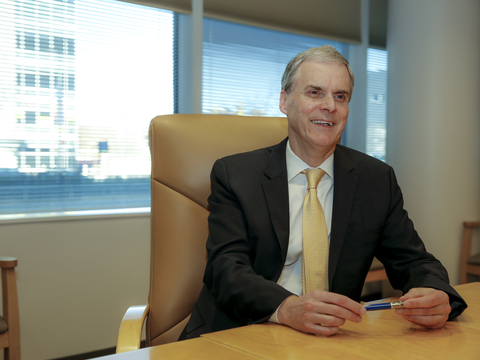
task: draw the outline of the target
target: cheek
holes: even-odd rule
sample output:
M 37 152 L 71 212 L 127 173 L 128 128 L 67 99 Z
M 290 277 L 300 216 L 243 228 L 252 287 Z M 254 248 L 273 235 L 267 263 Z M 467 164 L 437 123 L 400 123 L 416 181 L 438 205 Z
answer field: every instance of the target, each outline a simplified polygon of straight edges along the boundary
M 302 109 L 302 113 L 307 114 L 308 114 L 316 110 L 317 108 L 317 104 L 313 103 L 304 103 L 301 109 Z
M 343 108 L 341 113 L 342 115 L 343 120 L 344 118 L 344 122 L 346 122 L 348 118 L 349 111 L 349 107 L 348 106 L 344 108 Z

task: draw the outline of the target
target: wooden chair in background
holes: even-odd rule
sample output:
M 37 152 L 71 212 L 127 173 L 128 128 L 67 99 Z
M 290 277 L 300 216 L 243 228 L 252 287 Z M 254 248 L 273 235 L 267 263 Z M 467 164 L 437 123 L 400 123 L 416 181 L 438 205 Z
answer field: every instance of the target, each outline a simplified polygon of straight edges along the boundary
M 384 280 L 388 279 L 386 272 L 383 265 L 378 259 L 374 258 L 374 259 L 371 266 L 366 278 L 365 283 Z
M 17 265 L 17 259 L 10 257 L 0 257 L 1 278 L 2 286 L 2 299 L 3 311 L 0 317 L 0 348 L 4 348 L 4 360 L 20 360 L 20 340 L 19 317 L 19 313 L 17 289 L 15 272 L 15 268 Z
M 469 282 L 469 276 L 472 275 L 480 277 L 480 253 L 472 255 L 472 242 L 474 230 L 479 229 L 480 227 L 480 221 L 475 222 L 463 222 L 463 235 L 461 251 L 460 268 L 460 276 L 459 280 L 460 284 Z

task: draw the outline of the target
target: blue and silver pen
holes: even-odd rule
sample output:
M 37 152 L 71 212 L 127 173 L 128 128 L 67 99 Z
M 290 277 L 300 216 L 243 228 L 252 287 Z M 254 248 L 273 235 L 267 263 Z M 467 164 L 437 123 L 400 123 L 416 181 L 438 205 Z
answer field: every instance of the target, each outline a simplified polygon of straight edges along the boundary
M 402 301 L 395 301 L 393 302 L 383 303 L 379 303 L 367 305 L 364 306 L 367 311 L 377 310 L 392 309 L 399 308 L 403 308 L 404 304 L 404 302 Z

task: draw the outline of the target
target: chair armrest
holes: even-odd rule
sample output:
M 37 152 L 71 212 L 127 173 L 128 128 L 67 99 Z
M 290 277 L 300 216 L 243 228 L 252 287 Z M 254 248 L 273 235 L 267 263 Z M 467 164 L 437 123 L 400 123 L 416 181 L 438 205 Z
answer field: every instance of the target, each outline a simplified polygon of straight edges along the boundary
M 131 306 L 126 312 L 122 320 L 119 331 L 116 349 L 116 353 L 121 353 L 139 349 L 140 347 L 143 325 L 149 312 L 149 305 L 142 305 L 140 306 Z
M 17 266 L 18 262 L 16 258 L 4 256 L 0 256 L 1 281 L 3 317 L 8 325 L 8 339 L 10 359 L 20 359 L 20 330 L 19 309 L 17 287 L 15 268 Z M 9 357 L 5 357 L 6 360 Z

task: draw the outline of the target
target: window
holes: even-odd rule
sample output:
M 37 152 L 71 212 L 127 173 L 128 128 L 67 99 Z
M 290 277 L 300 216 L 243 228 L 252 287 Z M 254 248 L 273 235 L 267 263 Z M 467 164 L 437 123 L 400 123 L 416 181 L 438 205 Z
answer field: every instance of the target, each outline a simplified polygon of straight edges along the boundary
M 279 109 L 279 99 L 281 87 L 281 78 L 288 62 L 297 54 L 309 48 L 329 44 L 336 48 L 348 59 L 348 45 L 344 43 L 297 35 L 210 19 L 205 19 L 203 32 L 204 36 L 203 45 L 203 96 L 202 113 L 209 113 L 266 116 L 284 116 Z
M 366 147 L 366 152 L 371 155 L 385 162 L 386 148 L 386 115 L 387 93 L 387 52 L 383 50 L 379 50 L 371 48 L 367 50 L 367 117 L 366 126 L 367 130 Z
M 35 124 L 36 122 L 36 113 L 33 111 L 25 111 L 25 123 L 28 124 Z
M 149 176 L 150 162 L 147 134 L 149 122 L 156 115 L 173 112 L 173 39 L 174 19 L 173 12 L 111 0 L 4 0 L 0 5 L 0 132 L 0 214 L 78 210 L 148 207 L 150 202 Z
M 147 135 L 149 122 L 156 115 L 172 113 L 184 95 L 179 89 L 176 76 L 183 71 L 177 36 L 180 30 L 187 32 L 188 25 L 180 29 L 179 14 L 116 0 L 5 0 L 0 3 L 0 141 L 0 214 L 6 214 L 145 207 L 150 205 L 150 160 Z M 348 60 L 349 44 L 304 36 L 205 18 L 203 28 L 202 113 L 272 116 L 284 116 L 278 108 L 282 74 L 287 63 L 298 53 L 308 48 L 325 44 L 333 44 Z M 370 49 L 368 53 L 368 90 L 367 153 L 382 159 L 385 155 L 386 52 Z

